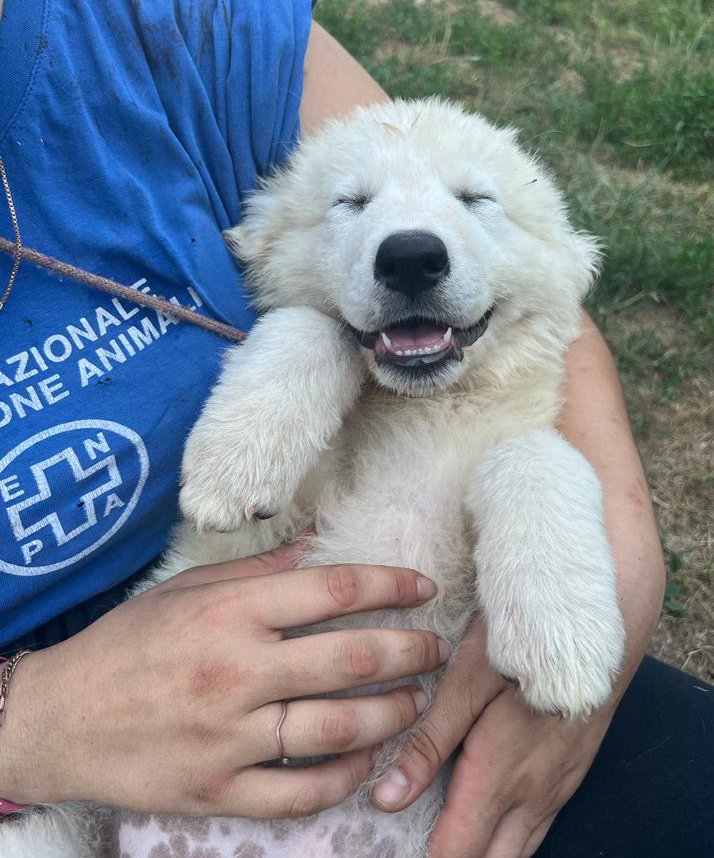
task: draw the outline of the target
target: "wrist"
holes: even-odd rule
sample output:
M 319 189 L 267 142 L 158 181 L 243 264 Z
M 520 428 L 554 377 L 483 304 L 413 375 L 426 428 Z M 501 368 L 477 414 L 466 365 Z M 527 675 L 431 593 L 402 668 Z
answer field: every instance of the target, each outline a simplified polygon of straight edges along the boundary
M 54 707 L 46 696 L 48 660 L 45 650 L 27 654 L 18 665 L 8 689 L 3 722 L 0 728 L 0 795 L 10 804 L 25 805 L 45 801 L 55 800 L 56 789 L 51 782 L 52 767 L 46 719 L 46 712 Z M 5 813 L 13 809 L 8 806 Z
M 15 672 L 21 660 L 29 654 L 30 650 L 21 650 L 8 659 L 0 655 L 0 729 L 5 721 L 5 710 L 11 682 Z M 25 809 L 30 805 L 19 804 L 7 799 L 0 798 L 0 817 L 15 813 Z

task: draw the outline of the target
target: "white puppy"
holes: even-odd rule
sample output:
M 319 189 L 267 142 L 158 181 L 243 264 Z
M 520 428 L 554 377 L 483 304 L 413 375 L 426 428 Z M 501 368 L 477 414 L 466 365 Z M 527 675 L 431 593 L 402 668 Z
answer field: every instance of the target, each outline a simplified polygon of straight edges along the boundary
M 554 429 L 562 399 L 563 354 L 578 332 L 580 302 L 591 284 L 598 258 L 596 242 L 570 228 L 561 196 L 540 164 L 517 147 L 515 135 L 439 100 L 385 104 L 358 112 L 303 143 L 287 167 L 249 200 L 244 221 L 228 234 L 229 243 L 247 267 L 257 306 L 266 311 L 243 345 L 229 350 L 223 373 L 186 445 L 181 503 L 186 520 L 152 580 L 160 581 L 190 566 L 247 555 L 274 546 L 315 520 L 318 530 L 304 563 L 368 562 L 415 567 L 438 583 L 439 596 L 422 609 L 365 615 L 329 625 L 413 626 L 432 629 L 456 646 L 468 621 L 480 610 L 487 620 L 489 657 L 496 670 L 515 680 L 533 708 L 581 719 L 606 701 L 623 653 L 624 631 L 616 597 L 613 562 L 604 528 L 600 487 L 591 467 Z M 435 784 L 411 809 L 392 816 L 374 811 L 362 794 L 308 821 L 232 822 L 226 856 L 370 858 L 421 858 L 440 805 L 444 784 Z M 119 835 L 121 848 L 134 858 L 151 855 L 144 829 L 125 821 Z M 381 764 L 395 754 L 396 740 L 385 747 Z M 420 680 L 431 697 L 435 677 Z

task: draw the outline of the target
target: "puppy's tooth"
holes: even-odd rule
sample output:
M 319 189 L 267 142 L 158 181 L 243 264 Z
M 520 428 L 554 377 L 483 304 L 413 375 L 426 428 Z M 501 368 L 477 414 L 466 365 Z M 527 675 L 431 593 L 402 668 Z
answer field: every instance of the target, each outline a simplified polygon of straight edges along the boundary
M 452 336 L 452 329 L 450 326 L 443 337 L 444 342 L 448 344 L 451 340 Z
M 388 348 L 390 348 L 392 344 L 391 341 L 385 332 L 381 332 L 381 337 L 385 346 Z

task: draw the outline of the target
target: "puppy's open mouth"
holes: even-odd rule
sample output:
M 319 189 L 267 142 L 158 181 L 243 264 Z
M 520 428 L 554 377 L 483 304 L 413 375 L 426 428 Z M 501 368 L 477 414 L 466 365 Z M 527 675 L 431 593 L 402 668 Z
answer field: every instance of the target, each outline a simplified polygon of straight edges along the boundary
M 457 328 L 423 318 L 412 318 L 375 332 L 362 332 L 352 328 L 353 332 L 363 347 L 373 350 L 378 366 L 389 365 L 418 371 L 422 368 L 433 368 L 447 361 L 461 361 L 463 357 L 463 349 L 475 343 L 486 331 L 494 309 L 492 306 L 475 324 L 467 328 Z

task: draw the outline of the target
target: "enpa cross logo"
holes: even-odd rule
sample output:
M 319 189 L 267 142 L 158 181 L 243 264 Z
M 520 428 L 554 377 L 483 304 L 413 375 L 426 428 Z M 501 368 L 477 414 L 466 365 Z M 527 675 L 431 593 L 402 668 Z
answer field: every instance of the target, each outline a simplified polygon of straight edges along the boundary
M 32 576 L 44 575 L 72 565 L 94 552 L 120 529 L 130 516 L 138 503 L 149 473 L 149 460 L 145 445 L 137 433 L 118 423 L 99 420 L 82 420 L 63 424 L 41 432 L 24 441 L 0 460 L 0 571 L 13 575 Z

